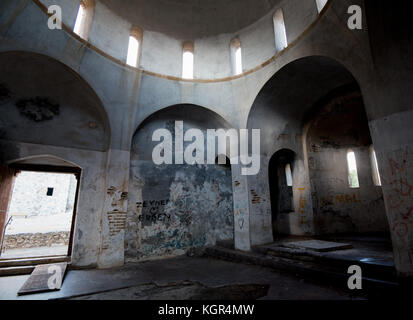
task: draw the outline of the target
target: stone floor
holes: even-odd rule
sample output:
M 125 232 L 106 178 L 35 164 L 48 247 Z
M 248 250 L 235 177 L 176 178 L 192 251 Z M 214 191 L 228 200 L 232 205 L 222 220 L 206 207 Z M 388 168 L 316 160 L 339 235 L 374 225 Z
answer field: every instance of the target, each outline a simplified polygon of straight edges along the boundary
M 117 299 L 139 300 L 146 299 L 173 299 L 177 300 L 196 299 L 260 299 L 283 300 L 346 300 L 353 299 L 350 293 L 323 285 L 309 282 L 294 276 L 280 273 L 264 267 L 228 262 L 210 258 L 190 257 L 177 257 L 172 259 L 137 263 L 128 265 L 121 268 L 104 270 L 72 270 L 68 271 L 61 290 L 56 292 L 38 294 L 18 297 L 17 292 L 29 276 L 0 277 L 0 299 L 5 300 L 22 299 Z
M 388 236 L 384 235 L 338 235 L 334 236 L 327 236 L 317 237 L 316 239 L 341 243 L 351 244 L 353 248 L 342 250 L 335 250 L 321 254 L 327 257 L 341 259 L 346 259 L 354 261 L 357 260 L 370 261 L 389 266 L 394 266 L 394 259 L 392 245 L 391 241 Z M 308 240 L 313 240 L 316 238 L 308 237 L 281 237 L 271 244 L 263 247 L 275 247 L 282 246 L 286 243 L 297 242 Z

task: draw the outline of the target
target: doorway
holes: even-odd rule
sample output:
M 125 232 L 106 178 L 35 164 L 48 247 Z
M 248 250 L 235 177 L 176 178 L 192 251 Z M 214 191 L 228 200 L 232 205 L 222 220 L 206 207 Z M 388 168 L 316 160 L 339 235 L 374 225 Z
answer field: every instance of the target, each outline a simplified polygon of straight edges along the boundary
M 277 222 L 279 214 L 288 214 L 295 211 L 294 209 L 293 192 L 293 178 L 292 178 L 295 153 L 290 150 L 284 149 L 275 153 L 270 160 L 269 165 L 269 182 L 271 202 L 273 233 L 275 235 L 279 233 L 277 226 Z
M 19 165 L 11 165 L 8 172 L 12 172 L 13 180 L 12 185 L 8 182 L 9 189 L 8 204 L 1 206 L 7 208 L 2 216 L 4 221 L 1 226 L 1 232 L 2 236 L 1 243 L 0 259 L 4 260 L 17 259 L 30 259 L 34 258 L 71 256 L 74 225 L 79 187 L 80 169 L 75 167 L 61 167 L 21 164 Z

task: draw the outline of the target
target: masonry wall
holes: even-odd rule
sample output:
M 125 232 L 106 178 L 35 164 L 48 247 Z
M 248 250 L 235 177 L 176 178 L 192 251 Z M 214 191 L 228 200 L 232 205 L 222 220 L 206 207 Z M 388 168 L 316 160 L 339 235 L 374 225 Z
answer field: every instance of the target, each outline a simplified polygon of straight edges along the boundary
M 374 232 L 389 232 L 381 186 L 374 185 L 370 151 L 372 143 L 362 100 L 361 95 L 356 92 L 332 100 L 322 107 L 311 124 L 307 136 L 308 163 L 311 185 L 314 214 L 314 226 L 316 234 L 359 233 Z M 355 153 L 358 173 L 359 188 L 351 188 L 349 184 L 347 154 L 350 150 Z

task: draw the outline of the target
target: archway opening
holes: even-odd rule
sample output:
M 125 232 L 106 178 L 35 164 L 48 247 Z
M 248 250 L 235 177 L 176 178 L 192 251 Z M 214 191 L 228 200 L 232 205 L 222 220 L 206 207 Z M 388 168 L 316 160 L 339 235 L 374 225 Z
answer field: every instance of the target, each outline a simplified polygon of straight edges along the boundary
M 125 255 L 127 263 L 156 257 L 180 255 L 197 248 L 214 245 L 219 241 L 234 241 L 234 226 L 232 180 L 231 167 L 228 159 L 218 152 L 217 148 L 211 164 L 207 164 L 208 152 L 207 131 L 213 129 L 229 128 L 228 123 L 217 114 L 205 108 L 194 105 L 175 105 L 154 113 L 140 125 L 133 138 L 132 144 L 129 193 L 129 202 L 125 238 Z M 154 161 L 153 153 L 159 145 L 165 142 L 164 138 L 154 140 L 154 134 L 159 130 L 171 138 L 171 144 L 165 144 L 160 152 L 162 156 L 170 153 L 173 164 L 164 163 L 158 164 Z M 225 160 L 223 165 L 214 162 L 218 155 Z M 198 160 L 193 163 L 187 163 L 188 157 Z M 193 148 L 195 140 L 201 144 Z M 183 160 L 181 150 L 185 155 Z
M 290 150 L 284 149 L 277 152 L 271 157 L 268 170 L 271 206 L 272 217 L 271 215 L 273 234 L 276 235 L 280 232 L 277 227 L 277 219 L 279 214 L 288 214 L 295 211 L 294 207 L 293 192 L 293 172 L 295 153 Z
M 389 229 L 381 186 L 375 183 L 376 178 L 373 166 L 376 162 L 372 158 L 372 141 L 362 96 L 360 90 L 356 87 L 345 87 L 333 91 L 321 99 L 312 110 L 312 118 L 307 124 L 306 143 L 309 173 L 312 189 L 312 195 L 314 215 L 314 228 L 317 235 L 370 234 L 377 234 L 389 239 Z
M 73 263 L 89 259 L 97 243 L 83 237 L 84 231 L 97 237 L 100 231 L 96 224 L 96 203 L 101 200 L 98 191 L 104 190 L 104 168 L 102 164 L 110 144 L 110 125 L 104 106 L 90 85 L 71 69 L 55 59 L 36 53 L 15 51 L 0 53 L 0 154 L 0 165 L 2 173 L 0 179 L 0 226 L 3 232 L 10 216 L 14 216 L 6 231 L 6 238 L 13 233 L 22 235 L 26 229 L 17 224 L 33 225 L 29 223 L 41 217 L 50 220 L 41 222 L 45 227 L 48 223 L 50 228 L 31 230 L 26 234 L 33 234 L 40 240 L 34 247 L 45 247 L 43 243 L 56 244 L 53 239 L 62 238 L 57 242 L 67 247 L 58 252 L 47 251 L 46 255 L 61 255 L 73 257 Z M 78 208 L 78 217 L 83 223 L 75 223 L 72 213 Z M 43 256 L 43 253 L 29 253 L 23 257 Z M 82 168 L 82 184 L 77 182 Z M 58 219 L 56 214 L 67 214 L 64 218 Z M 6 251 L 11 252 L 9 245 L 5 243 Z M 80 197 L 72 196 L 76 189 Z M 52 233 L 52 239 L 46 237 L 47 233 Z M 14 267 L 20 263 L 10 262 Z M 51 205 L 57 210 L 49 210 Z M 17 242 L 23 243 L 21 236 Z M 59 224 L 66 221 L 63 227 Z M 21 173 L 15 177 L 16 171 Z M 28 247 L 33 247 L 31 242 Z
M 259 206 L 254 202 L 250 203 L 250 227 L 252 246 L 266 245 L 272 237 L 276 245 L 281 245 L 291 239 L 303 241 L 303 248 L 311 250 L 304 246 L 324 241 L 332 242 L 330 250 L 335 253 L 343 243 L 353 245 L 353 249 L 346 249 L 336 254 L 352 259 L 356 253 L 365 255 L 366 259 L 381 258 L 391 265 L 393 261 L 392 246 L 389 236 L 389 230 L 381 187 L 377 175 L 377 164 L 371 151 L 372 142 L 368 120 L 361 91 L 357 81 L 349 70 L 336 60 L 320 56 L 312 56 L 296 60 L 283 67 L 266 83 L 258 95 L 249 114 L 248 128 L 261 128 L 261 154 L 264 164 L 268 162 L 268 190 L 262 190 L 264 186 L 261 179 L 249 179 L 248 189 L 253 190 L 261 190 L 262 194 L 268 193 L 269 201 L 261 201 Z M 283 155 L 284 150 L 293 150 L 294 156 Z M 263 238 L 262 234 L 268 233 L 271 229 L 274 235 Z

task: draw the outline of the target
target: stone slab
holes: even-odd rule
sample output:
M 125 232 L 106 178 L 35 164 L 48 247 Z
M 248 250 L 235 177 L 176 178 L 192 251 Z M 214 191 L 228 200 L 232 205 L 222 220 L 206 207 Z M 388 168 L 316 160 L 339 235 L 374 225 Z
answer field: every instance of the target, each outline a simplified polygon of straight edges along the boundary
M 67 267 L 67 261 L 62 263 L 40 265 L 36 266 L 36 267 L 30 276 L 26 281 L 22 287 L 18 292 L 18 295 L 22 295 L 29 294 L 45 292 L 50 291 L 60 290 L 62 285 L 63 280 Z M 48 282 L 51 281 L 51 283 Z
M 305 241 L 300 241 L 283 243 L 282 246 L 291 248 L 302 249 L 310 250 L 320 252 L 328 252 L 341 250 L 352 249 L 354 245 L 343 243 L 332 242 L 317 240 L 307 240 Z

